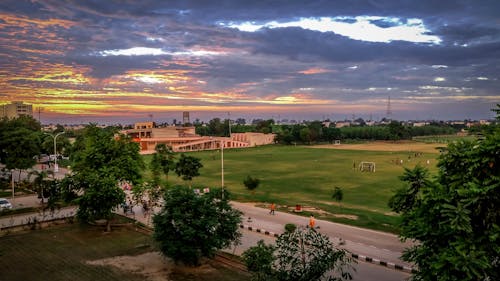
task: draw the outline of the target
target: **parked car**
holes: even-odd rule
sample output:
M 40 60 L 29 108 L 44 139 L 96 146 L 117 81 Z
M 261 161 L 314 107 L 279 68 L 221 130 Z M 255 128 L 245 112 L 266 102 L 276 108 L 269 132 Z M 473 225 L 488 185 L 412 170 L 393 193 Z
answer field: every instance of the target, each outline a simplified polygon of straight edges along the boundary
M 4 198 L 0 198 L 0 210 L 8 209 L 12 209 L 12 205 L 8 200 Z

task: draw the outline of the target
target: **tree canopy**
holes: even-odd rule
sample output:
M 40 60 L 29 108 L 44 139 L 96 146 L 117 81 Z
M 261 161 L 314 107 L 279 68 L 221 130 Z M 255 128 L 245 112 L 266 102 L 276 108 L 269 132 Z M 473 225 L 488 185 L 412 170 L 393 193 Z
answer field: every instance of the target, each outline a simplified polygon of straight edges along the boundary
M 402 214 L 401 237 L 418 241 L 415 246 L 405 251 L 402 259 L 417 264 L 418 271 L 413 275 L 413 280 L 500 280 L 500 212 L 498 207 L 500 203 L 500 132 L 497 127 L 494 133 L 487 135 L 481 140 L 455 142 L 450 144 L 438 161 L 439 174 L 435 180 L 429 179 L 426 171 L 419 167 L 406 171 L 402 179 L 408 183 L 407 187 L 398 191 L 391 199 L 390 205 L 393 210 Z
M 33 157 L 40 153 L 40 137 L 41 133 L 40 128 L 40 124 L 36 120 L 29 116 L 23 116 L 13 119 L 8 119 L 6 118 L 0 119 L 0 163 L 5 164 L 7 169 L 27 169 L 32 167 L 36 162 Z
M 131 141 L 128 137 L 121 135 L 116 137 L 113 131 L 102 129 L 94 125 L 90 125 L 85 128 L 84 133 L 78 138 L 74 145 L 75 149 L 72 155 L 74 175 L 64 180 L 61 186 L 67 198 L 73 198 L 79 189 L 84 192 L 77 200 L 79 207 L 77 215 L 83 221 L 92 221 L 98 219 L 104 219 L 108 220 L 108 230 L 109 228 L 109 219 L 114 208 L 125 200 L 125 196 L 124 192 L 118 185 L 119 181 L 126 181 L 138 184 L 141 179 L 141 169 L 145 166 L 139 152 L 139 146 Z
M 166 256 L 188 265 L 198 265 L 201 257 L 210 257 L 218 250 L 225 248 L 238 241 L 240 236 L 238 229 L 241 218 L 241 212 L 232 208 L 229 202 L 229 195 L 226 190 L 223 198 L 220 190 L 212 190 L 208 193 L 202 194 L 197 194 L 192 190 L 182 186 L 175 186 L 165 192 L 163 209 L 153 217 L 154 231 L 154 237 L 159 243 L 161 252 Z
M 78 137 L 74 145 L 75 149 L 72 155 L 73 164 L 72 168 L 75 173 L 85 174 L 91 172 L 96 172 L 100 174 L 104 172 L 112 178 L 136 183 L 140 182 L 142 176 L 141 171 L 144 167 L 144 163 L 139 153 L 139 148 L 138 144 L 131 141 L 130 137 L 123 135 L 115 136 L 114 132 L 99 128 L 94 125 L 88 125 L 85 129 L 83 134 Z
M 188 181 L 192 181 L 193 178 L 200 175 L 199 170 L 199 169 L 203 167 L 202 163 L 201 163 L 200 159 L 192 156 L 186 156 L 185 154 L 181 154 L 180 158 L 177 162 L 175 167 L 175 171 L 178 176 L 182 177 L 183 180 Z

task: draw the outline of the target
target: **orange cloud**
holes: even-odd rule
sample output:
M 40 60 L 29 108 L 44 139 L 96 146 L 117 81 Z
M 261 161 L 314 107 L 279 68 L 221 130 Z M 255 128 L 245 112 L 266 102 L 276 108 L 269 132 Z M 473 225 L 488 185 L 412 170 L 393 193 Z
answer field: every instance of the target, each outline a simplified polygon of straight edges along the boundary
M 307 75 L 319 74 L 324 73 L 328 73 L 333 71 L 331 70 L 330 70 L 322 68 L 311 68 L 301 71 L 297 72 L 299 73 Z
M 2 18 L 3 23 L 0 22 L 0 28 L 5 28 L 10 26 L 14 26 L 24 28 L 28 27 L 47 28 L 53 26 L 59 26 L 65 28 L 69 28 L 77 24 L 76 23 L 68 20 L 58 19 L 37 19 L 25 17 L 20 17 L 5 13 L 0 13 L 0 17 Z

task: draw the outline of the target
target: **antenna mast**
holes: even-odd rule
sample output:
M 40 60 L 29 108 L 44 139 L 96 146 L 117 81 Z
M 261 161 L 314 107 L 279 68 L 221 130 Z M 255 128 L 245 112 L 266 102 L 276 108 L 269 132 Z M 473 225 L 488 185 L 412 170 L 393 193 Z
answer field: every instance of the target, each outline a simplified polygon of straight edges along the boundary
M 388 97 L 387 108 L 386 115 L 387 119 L 391 119 L 392 114 L 391 103 L 391 99 L 389 95 Z

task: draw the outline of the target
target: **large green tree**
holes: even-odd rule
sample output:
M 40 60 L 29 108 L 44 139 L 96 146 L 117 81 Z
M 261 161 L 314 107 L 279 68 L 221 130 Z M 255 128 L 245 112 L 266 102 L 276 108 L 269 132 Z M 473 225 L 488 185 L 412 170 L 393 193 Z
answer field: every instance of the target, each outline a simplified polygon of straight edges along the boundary
M 409 183 L 405 191 L 401 189 L 391 200 L 391 207 L 402 215 L 401 236 L 405 239 L 410 239 L 418 241 L 415 246 L 406 250 L 403 256 L 404 260 L 415 263 L 418 270 L 413 276 L 413 280 L 500 280 L 500 208 L 500 133 L 498 129 L 493 133 L 485 136 L 483 140 L 452 142 L 441 156 L 438 164 L 439 174 L 436 180 L 428 180 L 426 173 L 418 167 L 411 171 L 406 171 L 403 179 Z
M 22 116 L 18 118 L 10 119 L 4 118 L 0 120 L 0 163 L 5 164 L 6 168 L 10 170 L 16 169 L 23 170 L 33 167 L 36 162 L 34 157 L 40 153 L 40 139 L 41 133 L 40 128 L 40 124 L 30 116 Z
M 191 182 L 193 178 L 200 175 L 199 170 L 199 169 L 203 167 L 202 163 L 201 163 L 200 159 L 192 156 L 186 156 L 185 154 L 181 154 L 181 155 L 178 161 L 175 166 L 175 171 L 177 175 L 181 177 L 185 181 L 189 181 L 191 187 Z
M 79 207 L 77 216 L 83 221 L 93 221 L 97 219 L 106 219 L 109 230 L 109 219 L 114 208 L 124 201 L 125 195 L 123 191 L 117 184 L 121 181 L 127 181 L 135 184 L 139 184 L 141 180 L 141 171 L 144 166 L 143 160 L 139 153 L 139 146 L 128 137 L 123 135 L 118 135 L 112 130 L 101 129 L 94 125 L 90 125 L 85 128 L 84 133 L 78 138 L 75 144 L 76 150 L 72 153 L 74 175 L 69 179 L 63 182 L 62 187 L 66 194 L 72 195 L 84 192 L 77 200 Z
M 177 262 L 182 262 L 188 265 L 198 265 L 201 257 L 210 257 L 218 250 L 228 247 L 233 243 L 239 241 L 240 235 L 238 229 L 241 218 L 241 212 L 232 208 L 229 202 L 229 195 L 226 190 L 223 198 L 220 190 L 212 190 L 208 193 L 198 195 L 192 190 L 182 186 L 176 186 L 166 191 L 164 197 L 164 204 L 161 212 L 153 217 L 154 231 L 154 238 L 159 242 L 161 253 Z

